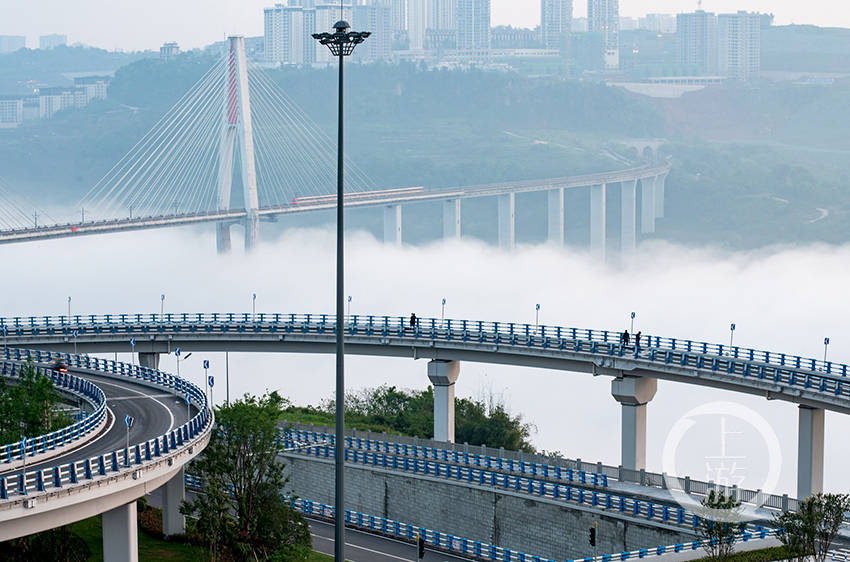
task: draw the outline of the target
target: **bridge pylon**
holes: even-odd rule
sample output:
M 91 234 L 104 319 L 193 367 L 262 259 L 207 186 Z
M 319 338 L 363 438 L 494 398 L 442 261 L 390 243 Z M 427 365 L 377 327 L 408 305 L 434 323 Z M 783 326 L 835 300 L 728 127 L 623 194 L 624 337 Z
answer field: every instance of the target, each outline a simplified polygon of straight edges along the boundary
M 228 63 L 225 67 L 226 77 L 225 97 L 223 101 L 222 126 L 220 139 L 218 180 L 219 210 L 231 210 L 234 157 L 237 145 L 240 164 L 244 208 L 247 214 L 245 221 L 245 248 L 248 252 L 257 242 L 259 234 L 259 208 L 252 122 L 250 106 L 250 96 L 244 40 L 240 35 L 228 38 L 230 48 Z M 217 226 L 217 245 L 219 253 L 227 253 L 230 249 L 230 224 L 222 223 Z

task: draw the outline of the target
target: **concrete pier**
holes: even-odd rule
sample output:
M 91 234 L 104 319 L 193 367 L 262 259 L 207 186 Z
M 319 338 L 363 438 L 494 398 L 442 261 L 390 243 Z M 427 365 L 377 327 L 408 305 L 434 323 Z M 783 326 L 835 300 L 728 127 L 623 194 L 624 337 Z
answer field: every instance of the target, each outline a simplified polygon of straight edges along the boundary
M 103 559 L 110 562 L 138 562 L 138 537 L 136 500 L 105 512 L 102 514 Z
M 622 255 L 626 256 L 633 254 L 636 248 L 636 193 L 638 180 L 632 180 L 621 183 L 621 243 L 620 248 Z
M 652 378 L 624 376 L 612 380 L 612 395 L 621 405 L 621 463 L 624 468 L 635 470 L 646 469 L 646 406 L 654 397 L 657 391 L 657 380 Z
M 563 187 L 558 189 L 548 191 L 547 208 L 548 241 L 556 243 L 559 246 L 563 246 L 565 239 L 565 214 L 564 191 Z
M 606 184 L 601 184 L 590 187 L 590 249 L 592 254 L 598 258 L 604 260 L 606 255 Z
M 450 442 L 455 442 L 455 383 L 458 379 L 460 362 L 456 361 L 433 360 L 428 363 L 428 376 L 434 388 L 434 440 Z
M 185 523 L 185 517 L 179 510 L 182 502 L 185 498 L 184 468 L 181 468 L 166 484 L 162 486 L 162 516 L 163 532 L 166 537 L 174 535 L 178 535 L 185 534 L 186 530 Z
M 143 352 L 139 352 L 138 354 L 139 366 L 145 367 L 153 369 L 159 369 L 159 363 L 160 355 L 159 353 Z
M 402 205 L 392 205 L 384 208 L 384 243 L 390 243 L 400 246 L 402 243 Z
M 216 226 L 216 245 L 218 254 L 226 254 L 230 252 L 232 247 L 231 241 L 230 228 L 230 223 L 218 223 Z
M 499 246 L 503 248 L 515 248 L 515 194 L 512 192 L 507 194 L 498 196 L 498 236 Z
M 656 183 L 658 180 L 658 176 L 655 177 L 642 179 L 640 183 L 641 187 L 641 234 L 649 234 L 655 232 L 655 197 Z
M 655 218 L 664 218 L 665 214 L 665 187 L 667 174 L 665 173 L 657 176 L 655 183 L 655 193 L 654 197 L 655 203 Z
M 823 491 L 824 451 L 824 426 L 825 410 L 802 405 L 798 407 L 799 412 L 797 488 L 797 498 L 804 499 Z
M 461 239 L 461 199 L 448 200 L 443 202 L 443 239 Z

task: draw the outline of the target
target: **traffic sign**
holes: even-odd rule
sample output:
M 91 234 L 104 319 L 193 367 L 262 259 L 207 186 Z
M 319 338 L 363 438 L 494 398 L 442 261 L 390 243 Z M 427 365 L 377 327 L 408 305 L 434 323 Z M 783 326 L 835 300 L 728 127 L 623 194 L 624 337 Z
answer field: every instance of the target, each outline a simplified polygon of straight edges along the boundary
M 211 375 L 209 376 L 208 377 L 208 384 L 211 389 L 214 385 L 214 377 L 215 376 Z
M 130 342 L 131 347 L 135 347 L 136 343 L 136 342 L 135 338 L 130 338 L 129 344 Z
M 177 357 L 179 357 L 181 353 L 181 351 L 179 347 L 175 348 L 174 352 Z
M 203 368 L 205 369 L 209 369 L 210 365 L 210 361 L 208 360 L 204 360 L 203 363 Z
M 77 330 L 73 330 L 72 335 L 75 338 L 79 337 L 78 336 L 78 332 Z
M 830 341 L 830 339 L 831 338 L 827 337 L 825 338 L 824 339 L 824 345 L 829 345 Z
M 133 416 L 128 415 L 127 413 L 124 417 L 124 422 L 126 427 L 129 429 L 133 426 L 135 420 Z
M 185 401 L 188 406 L 191 402 L 191 397 L 189 393 L 187 392 L 185 395 Z

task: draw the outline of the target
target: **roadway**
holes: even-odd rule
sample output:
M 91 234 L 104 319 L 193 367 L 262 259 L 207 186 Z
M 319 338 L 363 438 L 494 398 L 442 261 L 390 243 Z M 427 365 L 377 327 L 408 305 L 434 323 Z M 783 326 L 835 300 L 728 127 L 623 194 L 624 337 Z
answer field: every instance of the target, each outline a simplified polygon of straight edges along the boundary
M 126 380 L 121 380 L 79 372 L 71 369 L 72 373 L 90 381 L 102 389 L 107 399 L 107 423 L 105 429 L 98 434 L 82 442 L 78 447 L 62 455 L 31 464 L 27 462 L 26 471 L 48 468 L 99 455 L 106 451 L 120 449 L 126 446 L 127 433 L 123 417 L 128 414 L 136 419 L 130 431 L 130 444 L 141 443 L 162 435 L 184 423 L 186 419 L 186 406 L 177 396 Z M 0 464 L 0 475 L 6 476 L 19 474 L 20 470 L 4 471 Z M 197 409 L 193 408 L 193 415 L 197 413 Z

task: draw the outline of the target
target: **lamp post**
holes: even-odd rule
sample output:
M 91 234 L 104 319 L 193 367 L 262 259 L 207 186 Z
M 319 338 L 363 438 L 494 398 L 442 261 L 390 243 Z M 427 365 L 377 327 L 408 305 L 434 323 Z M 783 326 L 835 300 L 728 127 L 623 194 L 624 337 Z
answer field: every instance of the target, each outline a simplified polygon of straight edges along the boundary
M 338 159 L 337 182 L 337 238 L 336 267 L 337 271 L 336 290 L 336 361 L 335 428 L 335 557 L 336 562 L 344 562 L 345 528 L 344 488 L 344 353 L 343 328 L 345 307 L 344 302 L 344 132 L 344 57 L 352 54 L 356 46 L 370 36 L 370 32 L 361 32 L 349 31 L 350 25 L 345 21 L 341 20 L 333 25 L 334 33 L 317 33 L 312 35 L 320 44 L 328 47 L 332 55 L 338 57 L 339 70 L 338 117 Z

